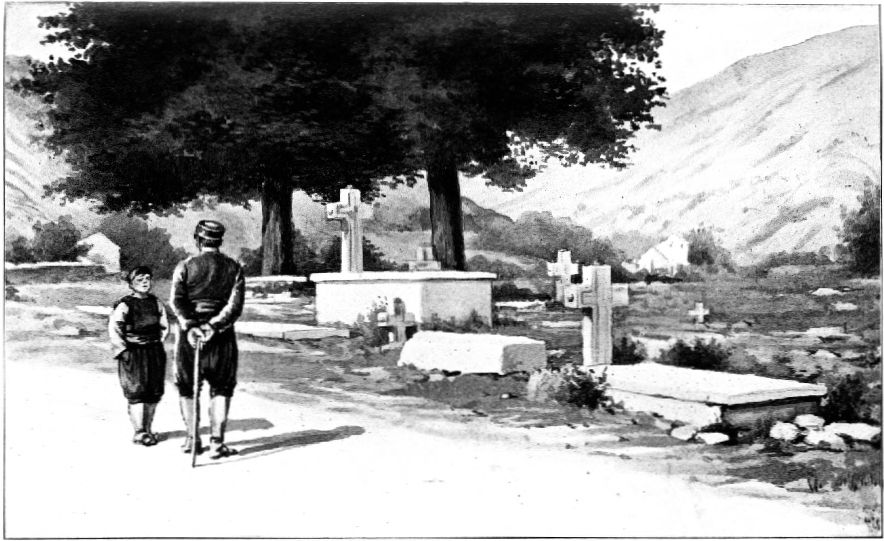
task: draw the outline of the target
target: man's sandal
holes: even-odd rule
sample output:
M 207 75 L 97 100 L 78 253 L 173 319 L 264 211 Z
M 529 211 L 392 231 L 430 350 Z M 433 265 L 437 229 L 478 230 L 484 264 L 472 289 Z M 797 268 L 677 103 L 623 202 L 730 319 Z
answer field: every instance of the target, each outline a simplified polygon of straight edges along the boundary
M 150 433 L 146 432 L 137 432 L 133 438 L 133 443 L 137 445 L 147 446 L 151 446 L 156 445 L 157 441 Z
M 238 454 L 237 450 L 229 448 L 223 443 L 214 443 L 211 447 L 211 451 L 210 458 L 214 460 L 231 456 Z

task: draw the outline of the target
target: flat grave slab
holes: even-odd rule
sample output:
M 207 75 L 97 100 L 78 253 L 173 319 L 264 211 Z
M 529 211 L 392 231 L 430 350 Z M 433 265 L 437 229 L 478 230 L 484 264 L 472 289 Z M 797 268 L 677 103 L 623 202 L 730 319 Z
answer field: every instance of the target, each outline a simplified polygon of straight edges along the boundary
M 466 373 L 490 373 L 505 374 L 522 371 L 529 372 L 546 366 L 546 352 L 544 342 L 523 337 L 486 334 L 468 334 L 422 331 L 415 334 L 403 347 L 399 362 L 399 366 L 412 365 L 418 369 Z
M 264 322 L 252 321 L 240 321 L 235 324 L 235 329 L 238 334 L 286 340 L 317 339 L 336 336 L 345 338 L 349 337 L 349 331 L 345 329 L 340 329 L 328 327 L 320 327 L 291 323 Z
M 827 391 L 825 386 L 772 378 L 681 368 L 646 362 L 635 365 L 606 366 L 607 381 L 613 396 L 627 408 L 656 413 L 668 418 L 702 426 L 724 422 L 740 427 L 750 427 L 758 420 L 768 416 L 780 420 L 789 420 L 799 414 L 812 413 Z
M 113 310 L 110 306 L 84 305 L 76 306 L 77 310 L 87 313 L 104 316 L 110 316 Z

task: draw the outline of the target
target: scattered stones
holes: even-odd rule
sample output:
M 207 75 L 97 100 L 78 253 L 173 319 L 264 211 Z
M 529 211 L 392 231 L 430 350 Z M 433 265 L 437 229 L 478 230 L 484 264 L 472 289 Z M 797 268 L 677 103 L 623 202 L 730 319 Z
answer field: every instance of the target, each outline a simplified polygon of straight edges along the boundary
M 809 294 L 816 296 L 825 296 L 842 295 L 843 293 L 837 290 L 830 288 L 819 288 Z
M 812 430 L 806 435 L 805 440 L 806 443 L 812 446 L 837 450 L 845 450 L 847 446 L 842 438 L 836 434 L 827 430 Z
M 562 373 L 544 369 L 539 371 L 533 372 L 530 376 L 527 384 L 526 395 L 527 400 L 534 402 L 539 402 L 543 403 L 553 401 L 556 393 L 563 383 Z
M 795 425 L 791 423 L 777 422 L 772 427 L 769 433 L 769 437 L 779 440 L 790 442 L 795 441 L 798 437 L 800 433 L 799 428 Z
M 825 423 L 824 418 L 810 414 L 802 414 L 804 415 L 799 415 L 793 420 L 794 424 L 801 428 L 810 429 L 818 429 L 823 427 Z
M 696 439 L 707 445 L 714 445 L 724 443 L 729 441 L 729 436 L 725 434 L 716 432 L 707 432 L 705 433 L 700 433 L 696 435 Z
M 674 429 L 670 432 L 670 436 L 683 441 L 689 441 L 694 438 L 698 431 L 696 427 L 689 425 L 685 425 Z
M 837 355 L 827 350 L 820 349 L 815 352 L 812 357 L 819 360 L 829 360 L 838 358 Z
M 854 311 L 858 310 L 858 305 L 848 302 L 837 302 L 832 305 L 833 310 L 840 312 L 847 311 Z
M 853 440 L 870 442 L 881 433 L 882 428 L 863 423 L 833 423 L 825 427 L 825 431 L 836 435 L 849 437 Z

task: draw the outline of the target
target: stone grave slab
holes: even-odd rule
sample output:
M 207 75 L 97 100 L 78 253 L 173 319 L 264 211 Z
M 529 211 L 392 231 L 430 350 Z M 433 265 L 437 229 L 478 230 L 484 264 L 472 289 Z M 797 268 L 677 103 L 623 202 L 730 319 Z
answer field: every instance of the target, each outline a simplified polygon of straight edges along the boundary
M 506 374 L 514 372 L 528 372 L 545 367 L 547 358 L 544 342 L 523 337 L 486 334 L 466 334 L 442 332 L 424 331 L 415 334 L 403 347 L 399 362 L 400 366 L 411 365 L 420 369 L 429 370 L 433 369 L 464 373 L 489 373 Z
M 345 338 L 349 337 L 349 331 L 345 329 L 340 329 L 328 327 L 320 327 L 291 323 L 247 321 L 240 321 L 235 324 L 235 329 L 238 334 L 286 340 L 317 339 L 336 336 Z
M 747 428 L 752 427 L 758 419 L 769 417 L 779 420 L 791 420 L 797 415 L 814 412 L 827 390 L 825 386 L 786 380 L 675 367 L 648 362 L 635 365 L 619 365 L 605 367 L 611 395 L 627 409 L 656 413 L 670 419 L 686 422 L 701 427 L 720 422 Z
M 113 310 L 111 306 L 84 305 L 76 306 L 77 310 L 87 313 L 109 317 Z

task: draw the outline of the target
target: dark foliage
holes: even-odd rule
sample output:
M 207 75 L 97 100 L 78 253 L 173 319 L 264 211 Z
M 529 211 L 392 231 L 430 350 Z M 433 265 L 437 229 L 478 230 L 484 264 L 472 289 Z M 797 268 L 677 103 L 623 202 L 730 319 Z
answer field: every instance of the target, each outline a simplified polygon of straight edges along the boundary
M 881 243 L 880 237 L 882 192 L 881 185 L 873 187 L 867 187 L 864 192 L 859 198 L 860 206 L 856 211 L 845 214 L 843 218 L 842 237 L 846 250 L 850 257 L 850 266 L 852 270 L 863 275 L 873 275 L 880 274 Z
M 120 267 L 125 271 L 140 265 L 146 265 L 152 268 L 154 278 L 170 278 L 177 263 L 188 257 L 187 251 L 182 248 L 176 248 L 170 243 L 171 236 L 165 229 L 158 227 L 152 227 L 142 219 L 124 214 L 114 214 L 103 219 L 97 229 L 120 247 Z
M 733 262 L 730 253 L 721 246 L 711 229 L 700 227 L 690 231 L 685 237 L 688 242 L 688 262 L 693 265 L 702 266 L 713 266 L 730 271 L 734 270 Z
M 56 221 L 51 221 L 44 224 L 38 221 L 33 227 L 35 234 L 30 247 L 34 260 L 47 262 L 58 261 L 76 261 L 78 257 L 85 255 L 89 251 L 89 246 L 76 244 L 81 240 L 81 234 L 77 227 L 73 224 L 69 216 L 62 216 Z
M 646 360 L 647 354 L 644 345 L 626 336 L 622 336 L 619 341 L 614 341 L 612 356 L 612 364 L 617 365 L 626 365 L 637 364 Z
M 519 301 L 542 300 L 546 300 L 550 299 L 549 294 L 541 292 L 539 293 L 527 288 L 520 288 L 511 282 L 496 283 L 492 287 L 492 301 Z
M 5 248 L 5 261 L 13 264 L 30 263 L 36 262 L 36 260 L 29 240 L 23 236 L 19 236 L 7 242 Z
M 312 247 L 307 239 L 299 231 L 295 230 L 293 246 L 294 258 L 294 274 L 305 276 L 313 273 L 330 272 L 340 272 L 341 266 L 341 240 L 339 236 L 324 245 L 318 253 Z M 384 254 L 368 240 L 363 238 L 363 265 L 365 271 L 391 271 L 406 270 L 407 266 L 398 264 L 385 258 Z M 255 249 L 242 248 L 239 259 L 247 276 L 257 276 L 262 274 L 262 267 L 263 247 Z
M 555 398 L 557 401 L 592 410 L 596 409 L 607 404 L 609 400 L 606 394 L 608 387 L 605 373 L 596 376 L 591 370 L 584 370 L 570 365 L 566 365 L 561 368 L 562 384 L 555 394 Z
M 776 253 L 767 255 L 756 267 L 757 270 L 764 273 L 775 267 L 791 265 L 801 265 L 812 266 L 827 265 L 831 263 L 830 258 L 822 253 L 818 252 L 788 252 L 782 251 Z
M 727 361 L 731 352 L 724 346 L 713 340 L 707 343 L 697 338 L 691 346 L 680 339 L 668 350 L 661 352 L 661 363 L 680 367 L 706 370 L 723 371 L 727 369 Z
M 437 314 L 433 314 L 430 321 L 421 323 L 421 330 L 461 333 L 488 333 L 491 329 L 488 321 L 483 318 L 474 310 L 467 319 L 460 321 L 455 320 L 453 317 L 448 320 L 442 320 Z
M 877 370 L 864 370 L 852 374 L 832 376 L 823 380 L 829 391 L 823 403 L 820 415 L 829 422 L 865 422 L 880 425 L 882 396 L 881 385 L 881 372 Z

